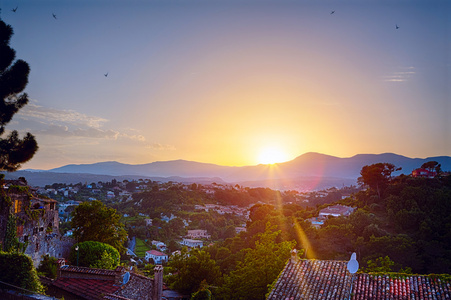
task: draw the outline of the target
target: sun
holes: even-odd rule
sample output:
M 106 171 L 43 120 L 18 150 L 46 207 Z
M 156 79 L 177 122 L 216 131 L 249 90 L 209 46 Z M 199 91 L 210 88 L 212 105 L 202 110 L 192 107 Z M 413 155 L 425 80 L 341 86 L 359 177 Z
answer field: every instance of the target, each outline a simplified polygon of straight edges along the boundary
M 276 147 L 269 147 L 261 150 L 258 157 L 258 162 L 261 164 L 272 164 L 284 162 L 288 160 L 290 160 L 289 159 L 285 152 L 282 150 Z

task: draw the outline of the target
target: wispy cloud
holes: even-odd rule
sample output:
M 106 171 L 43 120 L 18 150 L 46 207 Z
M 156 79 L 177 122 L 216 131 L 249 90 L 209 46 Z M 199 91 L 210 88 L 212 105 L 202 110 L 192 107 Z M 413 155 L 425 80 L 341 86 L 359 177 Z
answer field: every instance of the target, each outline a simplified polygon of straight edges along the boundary
M 85 125 L 83 126 L 98 128 L 109 120 L 102 118 L 93 116 L 89 116 L 72 110 L 59 110 L 51 108 L 47 108 L 42 106 L 37 105 L 34 103 L 30 103 L 19 111 L 18 115 L 26 119 L 31 118 L 40 121 L 44 123 L 61 122 L 70 124 L 75 125 Z
M 100 117 L 88 115 L 71 110 L 60 110 L 41 106 L 36 104 L 37 101 L 34 100 L 18 112 L 18 116 L 29 123 L 34 124 L 32 132 L 36 134 L 60 137 L 75 137 L 101 139 L 117 139 L 121 138 L 145 142 L 145 137 L 141 135 L 130 135 L 111 129 L 103 128 L 108 120 Z
M 97 128 L 92 127 L 84 128 L 77 128 L 70 130 L 68 126 L 65 125 L 49 124 L 45 128 L 35 131 L 36 134 L 42 134 L 55 136 L 60 137 L 79 137 L 96 138 L 113 139 L 117 139 L 120 134 L 116 131 L 112 130 L 104 130 Z
M 176 150 L 175 146 L 171 145 L 165 145 L 157 143 L 147 144 L 146 148 L 154 150 L 167 150 L 174 151 Z
M 410 80 L 416 73 L 415 68 L 413 67 L 406 67 L 408 68 L 403 68 L 399 71 L 394 72 L 390 75 L 383 76 L 383 81 L 388 82 L 406 82 Z

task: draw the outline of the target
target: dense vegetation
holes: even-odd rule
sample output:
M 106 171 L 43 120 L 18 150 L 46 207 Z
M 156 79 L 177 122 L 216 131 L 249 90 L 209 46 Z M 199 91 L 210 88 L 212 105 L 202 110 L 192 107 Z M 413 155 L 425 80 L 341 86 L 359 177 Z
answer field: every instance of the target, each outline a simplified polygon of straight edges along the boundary
M 247 224 L 247 232 L 217 240 L 214 245 L 189 252 L 182 250 L 182 254 L 168 263 L 168 272 L 176 275 L 168 275 L 165 280 L 173 288 L 189 293 L 208 290 L 217 299 L 262 299 L 268 290 L 268 286 L 275 280 L 289 257 L 289 253 L 292 248 L 297 248 L 302 257 L 321 259 L 331 259 L 348 260 L 352 252 L 356 252 L 362 271 L 392 271 L 425 274 L 451 272 L 451 177 L 417 178 L 403 175 L 392 178 L 390 173 L 396 169 L 393 165 L 381 164 L 365 169 L 360 180 L 361 184 L 368 187 L 347 198 L 321 205 L 307 207 L 296 203 L 273 202 L 261 203 L 252 206 Z M 354 207 L 355 211 L 348 217 L 329 218 L 320 229 L 312 227 L 309 218 L 317 216 L 321 209 L 332 204 L 341 204 Z M 143 205 L 150 204 L 153 200 L 146 200 L 140 195 Z M 203 213 L 208 220 L 209 213 Z
M 71 249 L 69 259 L 73 265 L 85 267 L 107 269 L 112 269 L 116 268 L 119 264 L 120 260 L 120 255 L 117 249 L 110 245 L 103 243 L 95 241 L 87 241 L 75 244 Z
M 120 216 L 115 209 L 107 207 L 99 200 L 97 200 L 90 202 L 84 202 L 77 206 L 73 212 L 73 217 L 71 221 L 71 225 L 73 229 L 73 234 L 75 239 L 80 242 L 95 241 L 108 244 L 114 247 L 121 253 L 125 253 L 124 243 L 127 237 L 127 233 L 123 227 L 125 226 L 120 221 Z
M 331 189 L 326 193 L 313 192 L 308 195 L 298 195 L 293 192 L 280 192 L 267 189 L 253 189 L 238 187 L 216 188 L 214 194 L 196 185 L 186 186 L 179 184 L 153 184 L 146 191 L 134 193 L 132 198 L 127 201 L 120 200 L 107 206 L 99 201 L 85 202 L 74 209 L 72 223 L 85 235 L 89 233 L 85 243 L 80 243 L 80 252 L 99 248 L 91 262 L 78 261 L 79 265 L 104 268 L 113 268 L 119 263 L 118 256 L 90 244 L 100 232 L 111 225 L 121 231 L 125 228 L 129 237 L 136 237 L 137 243 L 149 250 L 151 239 L 166 242 L 169 253 L 175 250 L 181 250 L 180 254 L 173 256 L 165 266 L 165 283 L 174 289 L 200 297 L 211 295 L 215 299 L 263 299 L 285 264 L 293 247 L 304 258 L 348 260 L 352 252 L 356 252 L 361 271 L 370 272 L 445 273 L 451 273 L 451 176 L 437 176 L 433 178 L 416 178 L 404 175 L 392 177 L 395 166 L 383 163 L 363 167 L 359 181 L 363 188 L 342 200 L 342 194 L 348 195 L 356 188 Z M 206 247 L 189 251 L 178 244 L 180 237 L 186 235 L 188 229 L 207 229 L 213 242 Z M 332 204 L 341 204 L 356 208 L 349 217 L 329 217 L 320 228 L 311 227 L 310 218 L 317 217 L 320 210 Z M 195 205 L 208 204 L 249 206 L 249 219 L 229 213 L 223 214 L 213 210 L 195 209 Z M 152 276 L 152 266 L 139 264 L 143 273 Z M 245 221 L 247 231 L 236 235 L 235 227 L 242 226 Z M 70 261 L 75 264 L 77 251 L 72 248 Z M 152 226 L 145 223 L 148 218 L 152 218 Z M 42 272 L 52 274 L 53 270 L 42 269 Z M 79 257 L 90 257 L 88 252 Z M 87 223 L 96 225 L 88 229 Z M 126 216 L 119 220 L 120 215 Z
M 4 252 L 0 252 L 0 281 L 31 291 L 38 292 L 43 292 L 44 289 L 38 278 L 36 270 L 30 257 L 22 253 L 16 252 L 12 252 L 8 253 Z

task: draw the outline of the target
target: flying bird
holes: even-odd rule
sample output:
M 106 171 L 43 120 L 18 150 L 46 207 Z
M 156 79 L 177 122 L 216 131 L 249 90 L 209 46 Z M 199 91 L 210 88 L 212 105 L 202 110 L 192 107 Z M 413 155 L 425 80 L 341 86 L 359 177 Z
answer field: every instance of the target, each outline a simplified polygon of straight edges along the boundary
M 103 75 L 106 77 L 107 77 L 109 73 L 107 72 L 107 73 Z
M 56 14 L 52 13 L 54 19 L 58 19 L 57 18 Z
M 18 7 L 17 5 L 17 7 L 11 10 L 11 11 L 15 13 L 17 11 Z
M 396 23 L 396 29 L 399 29 L 400 28 Z
M 335 12 L 335 10 L 333 10 L 333 12 L 332 10 L 330 14 L 334 14 Z

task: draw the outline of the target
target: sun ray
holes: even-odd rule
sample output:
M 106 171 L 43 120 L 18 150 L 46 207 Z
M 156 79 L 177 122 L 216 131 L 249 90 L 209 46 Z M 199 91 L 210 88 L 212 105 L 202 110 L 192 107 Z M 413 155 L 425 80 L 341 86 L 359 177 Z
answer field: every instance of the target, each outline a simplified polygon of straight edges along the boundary
M 301 241 L 301 245 L 305 251 L 304 254 L 308 259 L 313 259 L 317 256 L 316 255 L 313 248 L 312 248 L 311 244 L 306 235 L 302 227 L 296 219 L 294 219 L 294 226 L 299 239 Z

